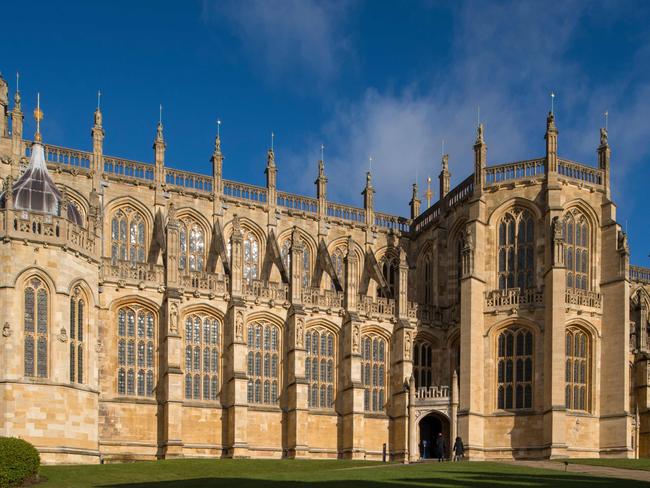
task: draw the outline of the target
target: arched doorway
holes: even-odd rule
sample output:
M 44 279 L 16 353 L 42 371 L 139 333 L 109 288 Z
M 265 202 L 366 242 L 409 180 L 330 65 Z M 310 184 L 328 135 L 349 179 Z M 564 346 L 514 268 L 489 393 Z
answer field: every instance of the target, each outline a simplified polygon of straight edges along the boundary
M 449 420 L 443 415 L 436 413 L 429 413 L 420 420 L 419 425 L 419 446 L 420 458 L 425 459 L 434 459 L 436 456 L 436 440 L 441 433 L 445 441 L 445 450 L 444 455 L 445 459 L 449 459 L 450 447 L 450 437 Z

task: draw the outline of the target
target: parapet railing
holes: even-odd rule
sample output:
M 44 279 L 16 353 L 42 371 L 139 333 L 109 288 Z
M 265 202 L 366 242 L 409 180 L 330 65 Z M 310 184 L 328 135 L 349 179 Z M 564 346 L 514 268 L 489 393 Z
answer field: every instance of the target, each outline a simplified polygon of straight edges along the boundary
M 629 279 L 633 281 L 644 283 L 650 283 L 650 268 L 640 267 L 641 266 L 629 265 Z
M 310 306 L 316 306 L 328 308 L 343 308 L 343 300 L 344 294 L 335 290 L 321 290 L 320 288 L 308 287 L 302 289 L 302 301 L 304 305 Z
M 154 165 L 130 160 L 111 156 L 104 156 L 104 172 L 109 178 L 113 177 L 122 178 L 133 180 L 140 180 L 149 183 L 154 181 Z
M 93 157 L 93 153 L 48 144 L 44 144 L 44 151 L 46 162 L 53 165 L 61 165 L 84 172 L 89 171 Z M 26 156 L 30 157 L 33 143 L 30 141 L 26 141 Z
M 368 315 L 390 316 L 391 317 L 395 316 L 395 300 L 393 299 L 379 297 L 375 298 L 364 295 L 359 295 L 357 306 L 357 310 L 361 313 Z
M 303 196 L 286 192 L 277 192 L 277 205 L 289 209 L 315 214 L 318 212 L 318 200 L 313 198 Z
M 450 386 L 431 386 L 429 387 L 418 387 L 416 390 L 416 399 L 419 400 L 444 399 L 450 398 Z
M 161 265 L 153 265 L 148 263 L 131 261 L 115 259 L 110 257 L 102 258 L 101 275 L 103 281 L 116 282 L 121 285 L 131 284 L 132 285 L 148 284 L 154 286 L 161 286 L 164 282 L 164 267 Z
M 531 179 L 545 174 L 545 158 L 534 159 L 503 164 L 487 167 L 485 171 L 485 178 L 484 182 L 486 186 L 496 185 L 505 182 L 526 179 Z
M 186 171 L 168 168 L 166 166 L 164 180 L 166 185 L 181 188 L 189 191 L 212 192 L 213 180 L 212 176 L 203 175 Z
M 592 185 L 598 186 L 603 185 L 604 179 L 602 170 L 588 166 L 572 161 L 564 159 L 559 159 L 558 164 L 557 173 L 565 177 Z
M 199 291 L 206 291 L 215 294 L 224 294 L 228 292 L 229 288 L 229 280 L 227 276 L 214 273 L 210 273 L 203 271 L 190 271 L 180 275 L 180 283 L 184 288 Z
M 512 288 L 503 290 L 493 290 L 485 293 L 485 303 L 486 309 L 511 308 L 523 305 L 543 305 L 543 293 L 535 288 L 528 289 Z
M 330 202 L 327 203 L 326 215 L 331 218 L 352 222 L 360 224 L 365 224 L 366 214 L 365 209 L 358 208 L 351 206 Z
M 597 309 L 601 308 L 602 302 L 601 294 L 596 292 L 577 289 L 567 289 L 565 295 L 565 304 L 583 307 L 597 308 Z
M 375 224 L 377 227 L 395 230 L 402 232 L 407 232 L 410 230 L 411 220 L 401 217 L 377 212 L 375 214 Z
M 95 240 L 89 235 L 88 230 L 71 222 L 65 218 L 47 214 L 17 210 L 1 209 L 0 214 L 0 235 L 4 238 L 11 238 L 57 245 L 79 252 L 84 255 L 93 255 L 95 251 Z
M 227 180 L 223 180 L 223 192 L 225 197 L 244 200 L 260 204 L 266 203 L 268 197 L 267 188 Z
M 473 192 L 474 186 L 474 174 L 472 174 L 449 192 L 443 199 L 437 202 L 414 220 L 412 221 L 411 230 L 418 232 L 429 226 L 440 218 L 443 214 L 469 199 Z

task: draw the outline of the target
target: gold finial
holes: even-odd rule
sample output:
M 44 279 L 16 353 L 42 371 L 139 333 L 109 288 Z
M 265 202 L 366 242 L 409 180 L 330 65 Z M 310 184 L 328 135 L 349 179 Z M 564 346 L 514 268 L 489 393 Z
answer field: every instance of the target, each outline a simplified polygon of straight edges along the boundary
M 274 136 L 275 138 L 274 132 L 271 132 L 271 151 L 274 151 Z
M 219 119 L 217 119 L 217 138 L 220 138 L 220 130 L 221 120 Z
M 40 122 L 43 118 L 43 113 L 41 109 L 40 108 L 40 93 L 38 93 L 37 96 L 37 107 L 34 111 L 34 119 L 36 120 L 37 126 L 36 133 L 34 139 L 37 142 L 41 142 L 42 138 L 40 132 Z
M 551 114 L 554 114 L 554 103 L 555 93 L 553 92 L 552 91 L 550 95 L 551 99 Z
M 606 132 L 608 129 L 608 111 L 604 111 L 605 127 Z
M 324 144 L 321 144 L 321 161 L 324 161 L 324 148 L 325 148 Z
M 431 178 L 430 175 L 427 179 L 427 191 L 425 192 L 425 196 L 427 200 L 427 207 L 428 209 L 431 205 L 431 201 L 433 194 L 432 190 L 431 189 Z

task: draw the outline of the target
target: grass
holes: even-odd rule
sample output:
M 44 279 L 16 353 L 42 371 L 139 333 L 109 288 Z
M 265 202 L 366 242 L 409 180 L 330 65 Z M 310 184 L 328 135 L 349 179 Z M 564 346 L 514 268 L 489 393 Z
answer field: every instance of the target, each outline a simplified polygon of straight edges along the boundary
M 569 463 L 576 464 L 590 465 L 617 468 L 640 470 L 650 471 L 650 459 L 646 458 L 647 459 L 574 459 L 568 460 Z
M 172 460 L 121 464 L 74 466 L 43 466 L 40 472 L 48 480 L 36 486 L 40 488 L 58 487 L 62 488 L 100 487 L 171 488 L 225 487 L 242 488 L 395 488 L 399 487 L 452 488 L 468 487 L 479 488 L 506 487 L 512 486 L 542 488 L 606 487 L 627 488 L 649 486 L 650 484 L 636 481 L 592 477 L 580 474 L 530 468 L 497 463 L 464 462 L 460 463 L 433 463 L 409 465 L 343 461 L 253 460 L 218 460 Z

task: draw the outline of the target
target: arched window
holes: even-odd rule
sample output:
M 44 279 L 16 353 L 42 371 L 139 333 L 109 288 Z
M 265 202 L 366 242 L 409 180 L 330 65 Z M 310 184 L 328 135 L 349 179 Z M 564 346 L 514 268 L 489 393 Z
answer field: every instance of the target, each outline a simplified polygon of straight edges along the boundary
M 423 298 L 422 302 L 426 305 L 432 304 L 432 294 L 433 284 L 433 265 L 431 257 L 429 253 L 427 253 L 424 258 L 423 263 Z
M 308 246 L 303 246 L 302 271 L 302 287 L 305 288 L 310 287 L 311 275 L 310 252 Z M 290 249 L 291 251 L 291 239 L 287 238 L 283 243 L 281 247 L 281 257 L 288 275 L 291 276 Z
M 49 295 L 44 283 L 39 278 L 33 277 L 27 284 L 24 290 L 24 373 L 26 377 L 37 377 L 44 378 L 48 376 L 48 344 L 49 312 Z
M 589 226 L 585 217 L 577 211 L 567 213 L 563 222 L 563 229 L 565 241 L 566 256 L 565 260 L 566 272 L 567 288 L 571 289 L 590 290 L 589 278 L 590 256 L 589 252 L 590 244 L 590 231 Z
M 504 330 L 499 334 L 497 344 L 497 408 L 502 409 L 525 409 L 532 408 L 533 348 L 533 333 L 527 329 L 515 326 Z
M 498 228 L 498 285 L 501 290 L 517 287 L 523 289 L 534 287 L 534 222 L 530 211 L 516 209 L 505 214 L 500 221 Z
M 179 269 L 182 270 L 188 269 L 190 271 L 203 271 L 204 267 L 205 253 L 205 239 L 204 232 L 198 224 L 190 220 L 184 220 L 180 222 L 179 247 Z
M 86 303 L 79 287 L 76 287 L 70 299 L 69 336 L 69 370 L 70 382 L 84 383 L 84 349 L 85 333 L 84 326 L 86 318 Z
M 341 285 L 344 290 L 345 288 L 345 267 L 344 260 L 346 255 L 346 251 L 344 247 L 337 247 L 331 255 L 331 258 L 334 269 Z M 331 287 L 334 291 L 335 287 L 333 281 Z
M 334 334 L 323 328 L 312 328 L 307 331 L 305 338 L 306 357 L 305 364 L 305 375 L 309 385 L 308 396 L 308 406 L 314 408 L 333 408 L 334 404 L 334 396 L 335 374 L 334 370 L 335 362 L 335 345 Z
M 149 397 L 154 397 L 155 359 L 154 355 L 155 333 L 155 319 L 152 312 L 136 305 L 121 307 L 117 312 L 118 360 L 118 395 Z
M 377 290 L 377 296 L 384 298 L 395 298 L 395 290 L 397 278 L 397 274 L 398 267 L 395 259 L 388 256 L 386 256 L 382 259 L 381 264 L 382 274 L 388 286 L 388 293 L 385 293 L 384 290 L 380 289 Z
M 144 219 L 140 213 L 129 206 L 118 209 L 113 216 L 111 223 L 111 257 L 114 265 L 118 261 L 145 262 L 145 223 Z
M 259 243 L 257 237 L 251 232 L 249 231 L 244 234 L 244 239 L 243 244 L 244 248 L 243 259 L 243 276 L 246 281 L 250 282 L 258 278 L 259 254 Z
M 566 338 L 565 395 L 566 408 L 571 410 L 588 411 L 590 407 L 589 404 L 589 391 L 590 379 L 589 375 L 590 361 L 590 343 L 588 335 L 581 329 L 573 327 L 567 328 Z
M 211 401 L 216 400 L 219 392 L 219 379 L 218 381 L 220 354 L 220 321 L 211 315 L 193 314 L 186 317 L 185 324 L 185 398 L 189 399 Z
M 386 357 L 387 351 L 386 340 L 375 334 L 365 334 L 362 338 L 362 349 L 361 372 L 362 380 L 364 387 L 364 407 L 366 411 L 373 412 L 379 412 L 384 410 L 384 405 L 386 401 Z
M 248 402 L 262 404 L 277 404 L 279 399 L 279 355 L 280 347 L 279 340 L 280 332 L 278 327 L 267 323 L 253 323 L 248 325 L 247 331 L 248 345 L 247 367 L 248 379 Z
M 414 346 L 413 355 L 413 373 L 415 380 L 415 384 L 416 388 L 423 387 L 428 387 L 432 386 L 432 350 L 431 346 L 428 342 L 416 341 Z

